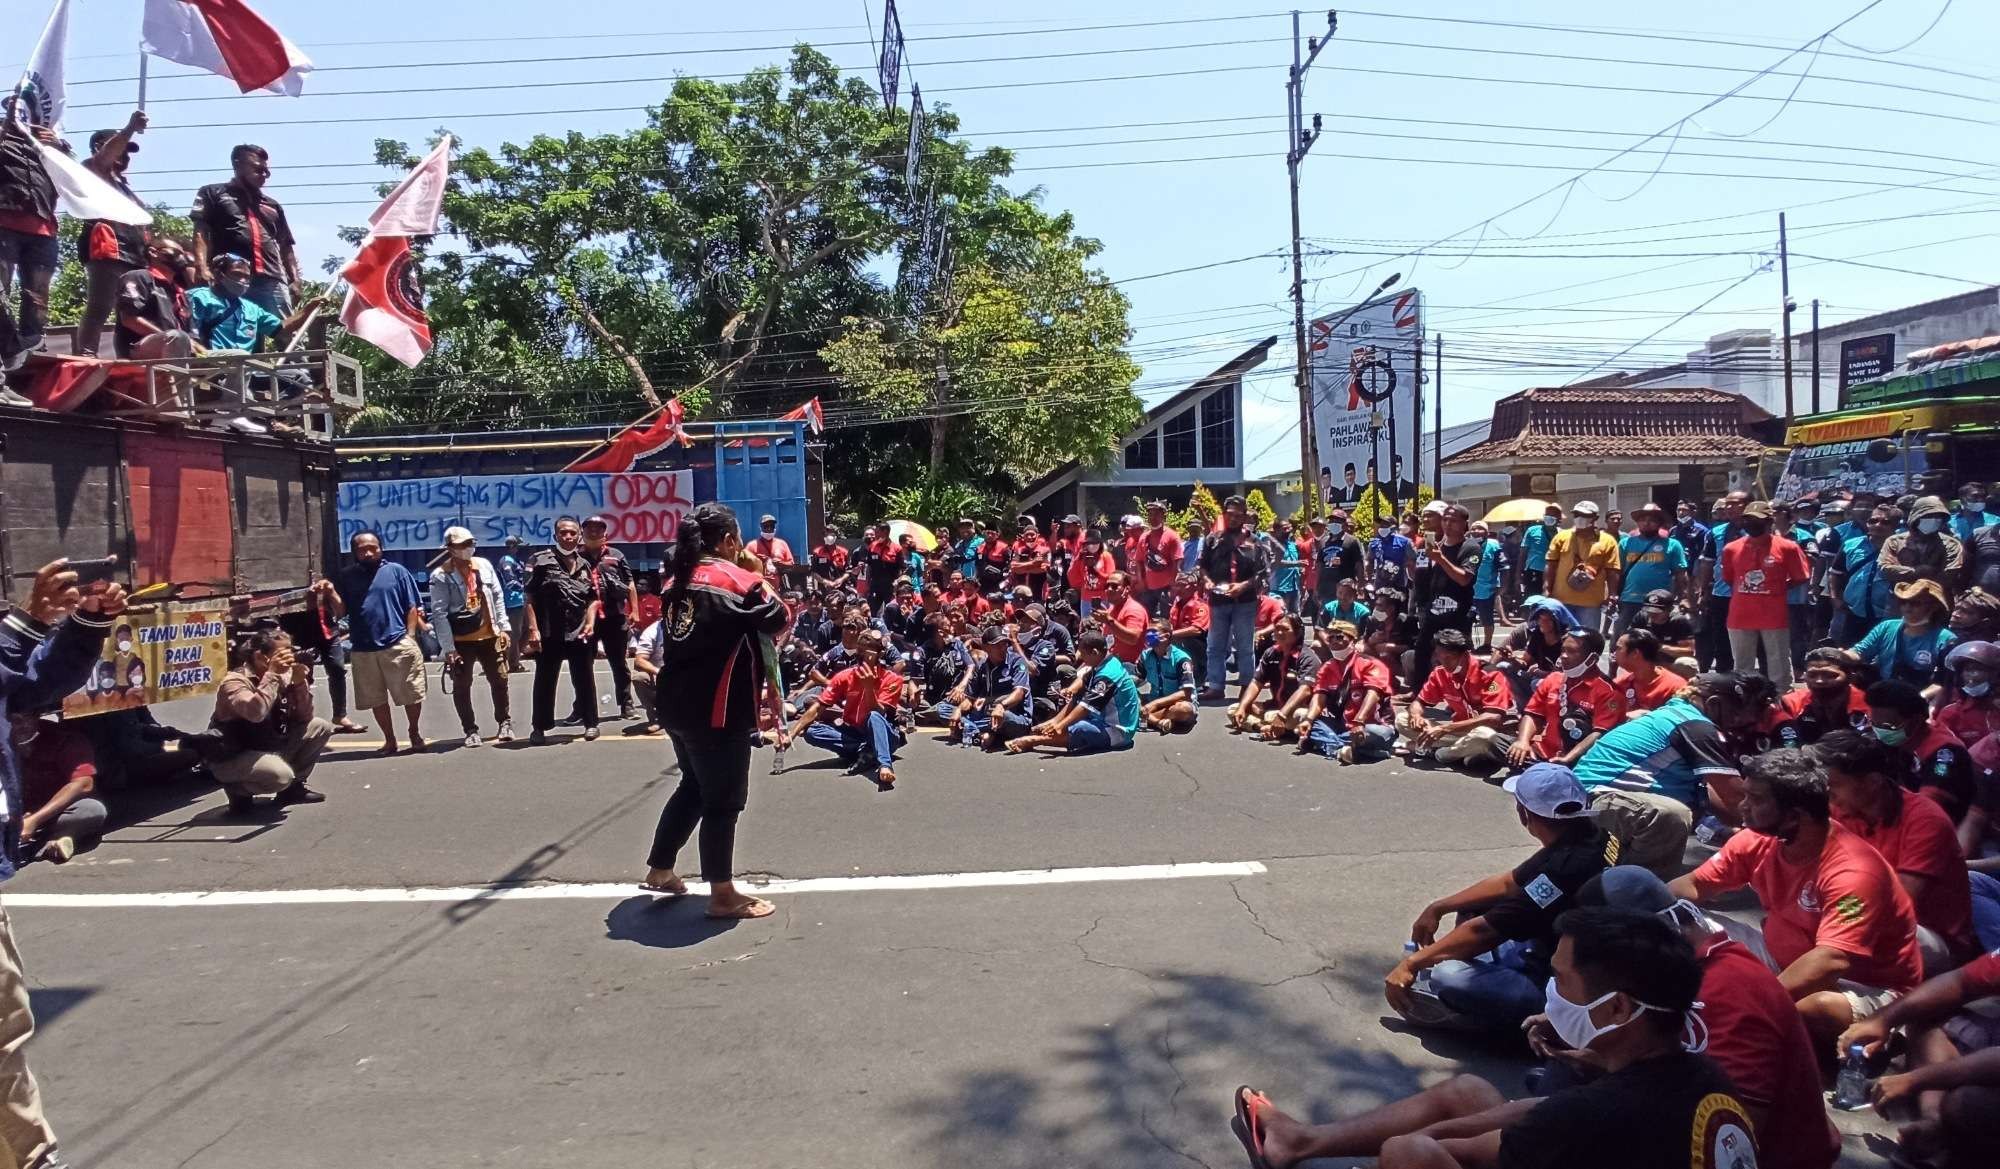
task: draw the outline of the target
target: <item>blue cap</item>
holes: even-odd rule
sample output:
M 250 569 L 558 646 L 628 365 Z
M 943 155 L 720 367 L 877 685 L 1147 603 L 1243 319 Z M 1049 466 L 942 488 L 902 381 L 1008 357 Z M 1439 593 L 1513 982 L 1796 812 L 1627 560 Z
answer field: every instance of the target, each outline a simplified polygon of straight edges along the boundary
M 1623 865 L 1606 869 L 1592 878 L 1577 893 L 1578 904 L 1588 906 L 1595 905 L 1650 914 L 1662 911 L 1673 905 L 1676 901 L 1665 882 L 1648 870 L 1637 866 Z
M 1535 815 L 1552 820 L 1589 818 L 1588 795 L 1571 769 L 1561 764 L 1538 762 L 1504 783 L 1503 790 L 1514 796 L 1520 805 Z

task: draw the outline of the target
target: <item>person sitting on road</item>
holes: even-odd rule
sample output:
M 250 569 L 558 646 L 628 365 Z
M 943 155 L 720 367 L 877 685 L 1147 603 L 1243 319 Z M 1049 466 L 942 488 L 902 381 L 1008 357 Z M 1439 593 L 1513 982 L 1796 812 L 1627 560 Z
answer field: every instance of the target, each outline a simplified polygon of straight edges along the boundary
M 1607 732 L 1625 721 L 1624 697 L 1600 671 L 1597 664 L 1603 650 L 1604 636 L 1592 629 L 1573 629 L 1565 635 L 1556 670 L 1542 679 L 1524 709 L 1507 757 L 1509 767 L 1519 768 L 1538 758 L 1571 767 Z
M 1581 907 L 1561 916 L 1545 1002 L 1551 1029 L 1602 1072 L 1595 1080 L 1543 1098 L 1511 1101 L 1489 1082 L 1463 1074 L 1384 1106 L 1327 1124 L 1307 1125 L 1277 1110 L 1265 1095 L 1245 1085 L 1235 1092 L 1233 1128 L 1256 1166 L 1282 1169 L 1320 1158 L 1379 1158 L 1381 1169 L 1595 1169 L 1602 1167 L 1752 1166 L 1759 1162 L 1750 1111 L 1712 1060 L 1683 1046 L 1704 979 L 1702 966 L 1680 931 L 1651 914 Z
M 1766 915 L 1761 929 L 1723 917 L 1724 928 L 1771 966 L 1796 1003 L 1822 1059 L 1832 1061 L 1835 1039 L 1857 1020 L 1865 1019 L 1920 983 L 1923 973 L 1914 905 L 1887 861 L 1866 841 L 1831 818 L 1826 772 L 1812 753 L 1802 749 L 1780 748 L 1746 760 L 1743 808 L 1747 831 L 1736 833 L 1698 869 L 1669 883 L 1674 896 L 1700 904 L 1747 886 L 1753 889 Z
M 1808 747 L 1828 733 L 1836 730 L 1869 731 L 1869 717 L 1864 692 L 1853 683 L 1860 673 L 1860 662 L 1851 651 L 1826 645 L 1809 651 L 1805 656 L 1803 676 L 1805 687 L 1783 693 L 1767 714 L 1761 728 L 1774 745 L 1788 747 Z
M 1580 627 L 1567 607 L 1548 597 L 1530 596 L 1524 603 L 1524 623 L 1513 631 L 1491 663 L 1492 669 L 1506 676 L 1513 691 L 1515 704 L 1524 706 L 1543 679 L 1557 670 L 1564 637 L 1568 630 Z
M 1623 861 L 1661 873 L 1679 870 L 1699 807 L 1711 809 L 1727 823 L 1737 822 L 1742 780 L 1739 763 L 1723 732 L 1753 725 L 1762 718 L 1763 704 L 1756 699 L 1770 685 L 1758 675 L 1704 674 L 1659 708 L 1607 731 L 1574 766 L 1602 823 L 1621 840 Z
M 910 680 L 914 698 L 912 704 L 920 722 L 950 726 L 959 715 L 959 703 L 950 697 L 968 682 L 972 664 L 971 653 L 963 638 L 956 634 L 953 609 L 947 609 L 925 619 L 922 635 L 911 656 L 921 662 L 921 674 Z
M 97 768 L 92 743 L 71 726 L 39 717 L 31 711 L 10 712 L 13 749 L 20 769 L 23 807 L 27 810 L 19 817 L 20 851 L 25 857 L 64 864 L 78 853 L 95 847 L 101 837 L 109 814 L 104 804 L 94 796 Z
M 1828 732 L 1811 750 L 1826 772 L 1833 819 L 1875 848 L 1889 864 L 1914 905 L 1926 973 L 1934 974 L 1955 967 L 1979 953 L 1973 926 L 1969 877 L 1958 835 L 1947 813 L 1932 800 L 1907 791 L 1900 785 L 1904 765 L 1894 749 L 1868 735 L 1845 729 Z
M 1078 636 L 1075 645 L 1082 671 L 1064 708 L 1055 717 L 1034 726 L 1029 734 L 1013 739 L 1005 748 L 1012 755 L 1046 746 L 1059 747 L 1076 756 L 1130 748 L 1140 725 L 1141 701 L 1135 679 L 1123 662 L 1111 655 L 1104 634 L 1090 630 Z
M 1055 715 L 1060 708 L 1054 696 L 1059 692 L 1059 683 L 1065 685 L 1075 677 L 1074 637 L 1067 627 L 1049 619 L 1045 606 L 1033 604 L 1025 607 L 1018 618 L 1012 641 L 1026 661 L 1030 676 L 1031 700 L 1029 706 L 1033 720 L 1040 721 Z
M 1632 628 L 1619 636 L 1613 650 L 1613 663 L 1617 670 L 1613 685 L 1625 704 L 1625 718 L 1631 718 L 1662 705 L 1687 685 L 1687 679 L 1667 666 L 1662 644 L 1656 635 L 1646 629 Z
M 1141 711 L 1143 725 L 1164 734 L 1191 731 L 1199 717 L 1195 699 L 1198 692 L 1197 675 L 1190 657 L 1173 639 L 1171 620 L 1163 617 L 1155 619 L 1146 637 L 1146 647 L 1141 659 L 1141 669 L 1147 689 L 1147 699 Z
M 1445 1023 L 1498 1032 L 1517 1030 L 1525 1020 L 1541 1011 L 1558 915 L 1573 906 L 1573 896 L 1587 881 L 1618 861 L 1618 843 L 1593 822 L 1584 790 L 1566 766 L 1538 762 L 1505 783 L 1504 790 L 1514 796 L 1518 821 L 1541 848 L 1519 865 L 1428 903 L 1410 928 L 1414 946 L 1384 979 L 1388 1005 L 1414 1023 L 1430 1025 Z M 1437 931 L 1447 913 L 1458 917 L 1455 927 L 1439 939 Z M 1417 987 L 1417 974 L 1430 970 L 1430 998 Z
M 1866 692 L 1870 724 L 1875 737 L 1898 751 L 1904 763 L 1903 782 L 1908 789 L 1929 796 L 1945 809 L 1955 824 L 1963 821 L 1978 798 L 1977 782 L 1970 758 L 1963 744 L 1942 724 L 1931 720 L 1929 702 L 1913 683 L 1886 679 L 1870 686 Z
M 1843 1053 L 1858 1043 L 1871 1058 L 1881 1055 L 1895 1030 L 1907 1035 L 1908 1066 L 1905 1072 L 1880 1076 L 1873 1084 L 1873 1102 L 1878 1113 L 1886 1117 L 1914 1109 L 1916 1117 L 1897 1132 L 1902 1157 L 1891 1163 L 1915 1165 L 1987 1166 L 2000 1163 L 2000 950 L 1975 959 L 1959 969 L 1932 978 L 1877 1013 L 1859 1021 L 1842 1033 L 1837 1044 Z
M 642 629 L 632 643 L 632 676 L 633 692 L 644 722 L 636 731 L 630 733 L 653 735 L 661 732 L 657 710 L 657 692 L 659 672 L 664 661 L 664 630 L 662 621 L 656 619 Z M 801 644 L 787 646 L 784 653 L 803 648 Z
M 1388 664 L 1399 679 L 1409 679 L 1415 670 L 1414 648 L 1419 632 L 1416 617 L 1406 611 L 1408 598 L 1404 591 L 1390 587 L 1378 587 L 1374 593 L 1372 609 L 1366 623 L 1362 626 L 1364 643 L 1370 645 L 1377 656 Z
M 1281 613 L 1272 624 L 1272 644 L 1262 655 L 1255 673 L 1226 718 L 1233 733 L 1255 731 L 1271 742 L 1296 737 L 1311 695 L 1312 685 L 1322 663 L 1306 642 L 1298 618 Z
M 252 810 L 256 796 L 270 795 L 275 806 L 322 802 L 326 797 L 306 784 L 334 731 L 331 722 L 313 717 L 313 694 L 309 667 L 295 657 L 289 636 L 273 630 L 260 630 L 242 637 L 234 648 L 232 667 L 220 684 L 211 726 L 221 733 L 222 750 L 208 760 L 209 771 L 228 794 L 230 810 L 241 815 Z
M 1348 621 L 1337 621 L 1324 631 L 1321 653 L 1325 661 L 1313 682 L 1313 694 L 1306 715 L 1307 732 L 1300 742 L 1300 753 L 1317 753 L 1345 764 L 1377 761 L 1390 756 L 1397 736 L 1393 722 L 1393 679 L 1387 663 L 1356 646 L 1357 627 Z
M 833 753 L 855 773 L 869 773 L 880 789 L 887 790 L 895 785 L 894 753 L 906 740 L 895 724 L 902 693 L 902 677 L 881 662 L 886 638 L 879 630 L 864 630 L 856 640 L 857 663 L 838 672 L 800 714 L 788 734 L 778 736 L 780 749 L 796 738 Z
M 1012 642 L 1005 627 L 995 624 L 984 627 L 972 651 L 972 669 L 962 689 L 956 719 L 947 719 L 951 729 L 946 742 L 977 745 L 987 751 L 997 751 L 1032 725 L 1030 698 L 1031 680 L 1027 661 Z
M 2000 692 L 1995 691 L 1995 682 L 2000 680 L 2000 644 L 1988 640 L 1959 643 L 1948 656 L 1946 664 L 1952 678 L 1948 691 L 1952 700 L 1937 713 L 1936 721 L 1959 739 L 1969 753 L 1976 751 L 1982 742 L 2000 732 Z
M 1646 594 L 1644 603 L 1635 615 L 1630 628 L 1649 632 L 1659 639 L 1664 660 L 1672 671 L 1691 679 L 1698 671 L 1696 656 L 1696 634 L 1693 622 L 1677 603 L 1676 594 L 1667 589 L 1655 589 Z
M 1902 615 L 1879 622 L 1853 647 L 1856 655 L 1882 678 L 1907 682 L 1921 689 L 1929 700 L 1941 695 L 1946 657 L 1959 638 L 1946 624 L 1950 613 L 1943 586 L 1933 579 L 1898 584 L 1894 590 Z
M 1509 745 L 1502 731 L 1513 721 L 1514 707 L 1508 682 L 1501 674 L 1482 665 L 1471 653 L 1470 639 L 1458 630 L 1440 630 L 1432 640 L 1437 664 L 1405 709 L 1397 730 L 1409 741 L 1412 758 L 1428 758 L 1473 770 L 1504 763 Z

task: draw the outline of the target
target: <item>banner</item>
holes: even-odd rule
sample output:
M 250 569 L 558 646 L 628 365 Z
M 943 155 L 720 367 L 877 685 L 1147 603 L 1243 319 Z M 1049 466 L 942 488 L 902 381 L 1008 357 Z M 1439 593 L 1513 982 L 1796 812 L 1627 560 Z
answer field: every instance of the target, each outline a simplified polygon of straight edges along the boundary
M 376 531 L 385 550 L 433 551 L 442 547 L 444 529 L 457 524 L 469 528 L 483 547 L 496 548 L 510 535 L 519 535 L 530 545 L 552 544 L 554 524 L 560 517 L 602 515 L 609 521 L 609 539 L 615 543 L 666 543 L 675 540 L 681 520 L 694 507 L 692 470 L 654 472 L 590 473 L 561 472 L 520 475 L 471 476 L 344 482 L 339 487 L 338 514 L 342 547 L 361 531 Z
M 1407 506 L 1417 500 L 1422 476 L 1419 452 L 1422 427 L 1419 415 L 1418 374 L 1423 339 L 1421 294 L 1412 288 L 1313 321 L 1309 332 L 1313 420 L 1319 466 L 1304 471 L 1317 476 L 1322 497 L 1333 506 L 1350 507 L 1359 504 L 1371 483 Z
M 65 717 L 77 717 L 209 694 L 217 690 L 227 669 L 226 611 L 222 609 L 154 609 L 120 615 L 85 686 L 67 697 L 61 710 Z
M 1844 390 L 1854 383 L 1881 376 L 1894 370 L 1895 333 L 1887 333 L 1846 340 L 1840 344 L 1839 388 Z

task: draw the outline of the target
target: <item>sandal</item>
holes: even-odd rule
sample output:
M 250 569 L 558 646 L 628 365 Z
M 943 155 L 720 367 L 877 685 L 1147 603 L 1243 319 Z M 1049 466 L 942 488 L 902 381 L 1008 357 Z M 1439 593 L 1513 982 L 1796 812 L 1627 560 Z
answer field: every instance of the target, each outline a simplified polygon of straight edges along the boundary
M 705 915 L 708 919 L 721 920 L 746 920 L 766 917 L 775 912 L 775 906 L 768 900 L 754 897 L 733 909 L 719 912 L 712 908 L 707 911 Z
M 640 888 L 644 891 L 671 898 L 685 897 L 689 891 L 685 880 L 676 876 L 673 884 L 654 883 L 644 880 L 638 883 Z
M 1264 1134 L 1260 1111 L 1273 1107 L 1268 1098 L 1248 1085 L 1242 1085 L 1233 1093 L 1235 1123 L 1232 1127 L 1245 1149 L 1253 1169 L 1274 1169 L 1263 1150 Z

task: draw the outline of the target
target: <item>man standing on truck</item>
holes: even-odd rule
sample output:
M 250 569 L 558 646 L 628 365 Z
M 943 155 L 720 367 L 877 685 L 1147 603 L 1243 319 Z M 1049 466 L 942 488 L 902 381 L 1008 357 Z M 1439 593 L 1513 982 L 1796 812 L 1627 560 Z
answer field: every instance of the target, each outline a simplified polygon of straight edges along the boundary
M 245 258 L 251 268 L 247 297 L 271 315 L 281 318 L 290 315 L 302 289 L 292 233 L 283 205 L 263 192 L 271 173 L 268 153 L 262 146 L 243 144 L 231 150 L 232 180 L 202 187 L 196 193 L 190 215 L 195 229 L 195 260 L 201 280 L 208 284 L 216 277 L 213 258 L 230 253 Z
M 349 666 L 355 706 L 371 710 L 385 738 L 377 754 L 390 757 L 400 751 L 392 718 L 391 703 L 405 709 L 411 751 L 418 754 L 428 748 L 418 726 L 427 687 L 423 655 L 414 634 L 426 627 L 422 598 L 414 575 L 401 565 L 383 560 L 379 535 L 364 531 L 355 535 L 349 544 L 356 563 L 340 573 L 336 582 L 322 581 L 315 586 L 332 605 L 335 615 L 348 617 L 352 652 Z

